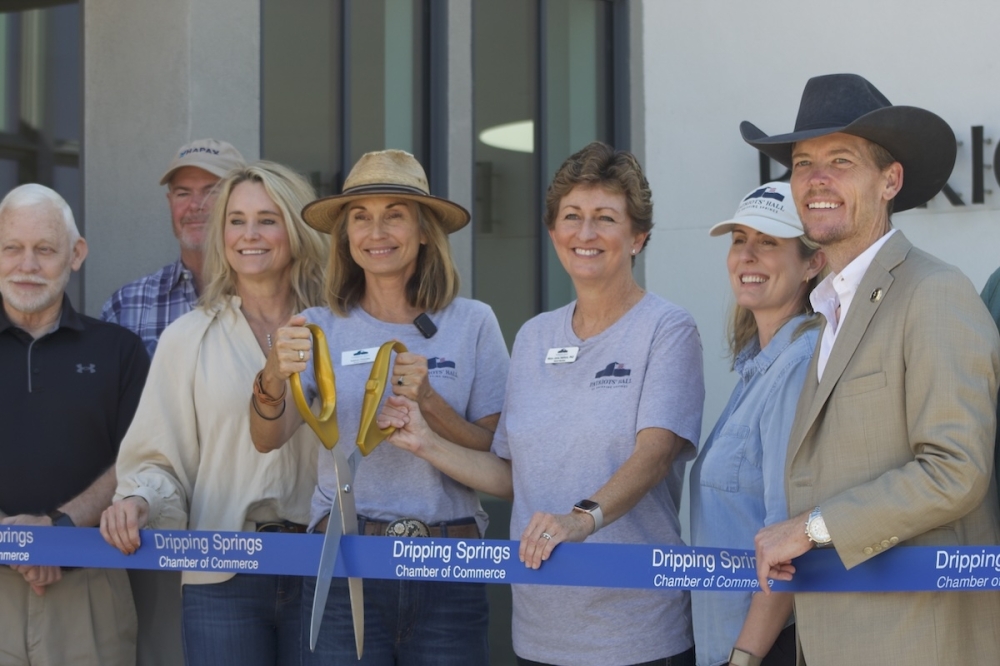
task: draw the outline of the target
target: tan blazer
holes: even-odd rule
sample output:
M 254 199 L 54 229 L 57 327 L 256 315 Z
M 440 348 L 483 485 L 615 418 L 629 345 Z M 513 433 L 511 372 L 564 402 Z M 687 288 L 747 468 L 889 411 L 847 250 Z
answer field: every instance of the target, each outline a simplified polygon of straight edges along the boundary
M 849 569 L 896 545 L 998 544 L 1000 530 L 993 464 L 997 378 L 1000 373 L 1000 340 L 997 329 L 970 282 L 960 271 L 919 250 L 898 231 L 881 248 L 863 278 L 834 344 L 821 382 L 817 382 L 815 353 L 792 427 L 786 464 L 786 491 L 791 517 L 819 505 L 839 556 Z M 795 594 L 795 609 L 801 656 L 811 666 L 830 664 L 923 664 L 1000 663 L 1000 592 Z

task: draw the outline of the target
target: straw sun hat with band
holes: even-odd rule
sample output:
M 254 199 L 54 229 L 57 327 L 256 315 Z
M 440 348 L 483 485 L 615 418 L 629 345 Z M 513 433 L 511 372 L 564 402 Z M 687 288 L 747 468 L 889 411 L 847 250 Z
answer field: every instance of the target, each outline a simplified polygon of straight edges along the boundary
M 369 197 L 388 196 L 415 201 L 433 211 L 445 232 L 451 233 L 464 227 L 470 221 L 470 214 L 465 208 L 448 200 L 431 195 L 424 169 L 413 155 L 404 151 L 392 149 L 367 153 L 361 157 L 352 169 L 346 180 L 341 194 L 319 199 L 307 205 L 302 212 L 303 218 L 311 227 L 328 234 L 346 205 L 356 200 Z

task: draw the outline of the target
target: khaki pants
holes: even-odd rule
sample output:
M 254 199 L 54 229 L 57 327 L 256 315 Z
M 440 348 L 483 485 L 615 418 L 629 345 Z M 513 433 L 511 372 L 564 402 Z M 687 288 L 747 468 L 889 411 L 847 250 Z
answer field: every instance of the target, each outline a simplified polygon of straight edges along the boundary
M 134 666 L 136 658 L 136 616 L 126 571 L 107 569 L 82 569 L 63 572 L 61 581 L 47 587 L 44 596 L 36 596 L 20 574 L 5 566 L 0 567 L 0 666 L 64 666 L 69 665 Z

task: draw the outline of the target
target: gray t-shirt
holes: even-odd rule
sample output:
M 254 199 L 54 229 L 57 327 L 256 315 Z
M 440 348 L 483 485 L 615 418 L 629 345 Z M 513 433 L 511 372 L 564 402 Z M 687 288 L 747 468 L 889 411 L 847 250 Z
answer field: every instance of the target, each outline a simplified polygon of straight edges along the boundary
M 505 404 L 492 450 L 512 463 L 514 488 L 510 536 L 518 539 L 535 511 L 563 514 L 602 487 L 634 451 L 637 432 L 650 427 L 667 429 L 690 442 L 699 442 L 704 394 L 701 342 L 693 319 L 685 310 L 649 292 L 628 313 L 601 334 L 582 341 L 574 334 L 571 323 L 575 304 L 533 318 L 520 329 L 514 346 Z M 604 666 L 645 662 L 681 653 L 693 645 L 688 592 L 517 585 L 513 587 L 513 635 L 515 652 L 523 658 L 544 663 Z M 684 463 L 695 456 L 694 445 L 686 446 L 670 474 L 625 515 L 588 538 L 590 542 L 680 544 L 678 511 Z M 575 363 L 545 364 L 548 350 L 578 346 Z
M 461 416 L 471 422 L 501 411 L 503 391 L 509 364 L 508 354 L 496 317 L 487 304 L 459 297 L 441 311 L 430 315 L 439 331 L 427 340 L 413 324 L 385 323 L 356 307 L 345 317 L 338 317 L 325 307 L 310 308 L 303 313 L 309 322 L 320 325 L 326 335 L 336 378 L 339 444 L 346 456 L 355 451 L 365 384 L 372 369 L 371 363 L 344 366 L 341 354 L 378 347 L 390 340 L 402 341 L 411 352 L 428 357 L 430 385 Z M 375 520 L 388 521 L 403 517 L 413 517 L 430 524 L 474 516 L 484 532 L 488 520 L 474 491 L 444 475 L 428 463 L 385 442 L 358 463 L 354 486 L 357 513 Z M 318 486 L 312 500 L 311 525 L 330 512 L 337 491 L 332 456 L 320 450 Z M 310 403 L 317 397 L 312 364 L 301 376 L 304 394 Z

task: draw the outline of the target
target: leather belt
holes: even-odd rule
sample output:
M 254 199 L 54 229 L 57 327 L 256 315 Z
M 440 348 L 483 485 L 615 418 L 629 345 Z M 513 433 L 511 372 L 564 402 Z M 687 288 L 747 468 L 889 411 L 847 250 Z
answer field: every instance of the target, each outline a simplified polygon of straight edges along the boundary
M 388 522 L 364 519 L 364 525 L 362 533 L 367 536 L 420 537 L 453 538 L 480 539 L 479 527 L 473 519 L 458 521 L 428 525 L 417 519 L 409 518 L 403 518 Z
M 307 526 L 289 521 L 272 521 L 270 522 L 256 523 L 256 532 L 281 533 L 307 533 Z

